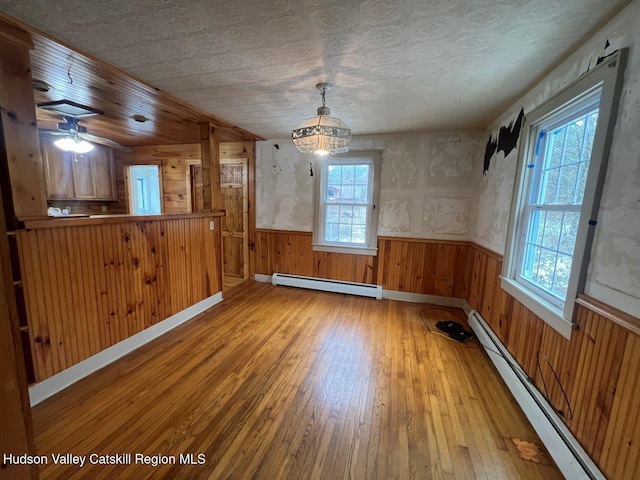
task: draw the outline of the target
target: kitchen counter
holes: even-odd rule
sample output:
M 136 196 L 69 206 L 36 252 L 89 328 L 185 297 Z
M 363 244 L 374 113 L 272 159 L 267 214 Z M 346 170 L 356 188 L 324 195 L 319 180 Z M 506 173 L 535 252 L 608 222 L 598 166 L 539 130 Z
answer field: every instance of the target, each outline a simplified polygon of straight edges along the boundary
M 150 222 L 162 220 L 188 218 L 221 217 L 226 215 L 226 210 L 215 210 L 211 212 L 193 213 L 171 214 L 139 215 L 128 215 L 124 214 L 114 215 L 81 215 L 46 217 L 23 219 L 25 229 L 57 228 L 62 227 L 83 226 L 124 223 L 133 222 Z

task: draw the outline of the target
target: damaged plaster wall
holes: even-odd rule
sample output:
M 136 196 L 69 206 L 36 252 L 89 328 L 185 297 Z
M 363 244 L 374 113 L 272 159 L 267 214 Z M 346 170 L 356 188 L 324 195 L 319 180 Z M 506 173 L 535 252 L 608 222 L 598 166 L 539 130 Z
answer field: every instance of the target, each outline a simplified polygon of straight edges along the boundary
M 640 309 L 640 1 L 631 4 L 524 96 L 492 123 L 485 132 L 485 139 L 498 131 L 499 127 L 513 121 L 522 106 L 527 113 L 571 83 L 595 64 L 597 57 L 623 47 L 629 47 L 629 56 L 604 186 L 589 268 L 585 293 L 635 316 Z M 487 175 L 476 177 L 479 182 L 476 219 L 472 239 L 479 244 L 500 253 L 504 253 L 506 237 L 516 173 L 517 149 L 505 157 L 500 151 L 492 159 Z M 478 155 L 476 163 L 483 164 L 482 155 Z M 611 46 L 604 51 L 608 39 Z
M 313 221 L 313 179 L 310 175 L 310 161 L 314 156 L 301 154 L 289 139 L 256 142 L 256 228 L 297 231 L 312 231 Z
M 382 150 L 379 235 L 403 237 L 468 240 L 472 227 L 475 190 L 472 186 L 482 168 L 473 161 L 482 149 L 482 135 L 478 132 L 463 134 L 390 134 L 353 137 L 351 150 Z M 313 179 L 310 175 L 310 163 L 316 162 L 314 156 L 299 153 L 288 139 L 257 142 L 256 168 L 257 192 L 257 228 L 305 231 L 313 231 Z

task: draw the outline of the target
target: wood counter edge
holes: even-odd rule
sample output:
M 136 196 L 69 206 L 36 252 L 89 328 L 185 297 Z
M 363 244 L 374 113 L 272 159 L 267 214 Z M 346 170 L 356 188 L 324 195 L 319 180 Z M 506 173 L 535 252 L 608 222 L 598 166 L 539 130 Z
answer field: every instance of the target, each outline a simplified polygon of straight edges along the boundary
M 31 219 L 23 218 L 24 226 L 25 229 L 57 228 L 64 227 L 85 226 L 137 222 L 148 222 L 188 218 L 226 217 L 226 210 L 215 210 L 211 212 L 193 213 L 163 214 L 151 215 L 96 215 L 81 217 L 73 217 L 73 218 L 61 216 L 56 217 L 36 218 Z

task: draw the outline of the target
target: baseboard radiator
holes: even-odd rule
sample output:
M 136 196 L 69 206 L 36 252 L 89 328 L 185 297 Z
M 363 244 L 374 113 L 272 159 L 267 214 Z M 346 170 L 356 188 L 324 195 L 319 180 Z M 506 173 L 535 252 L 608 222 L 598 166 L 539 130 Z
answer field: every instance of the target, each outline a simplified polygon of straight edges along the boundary
M 489 356 L 525 414 L 547 448 L 554 460 L 565 477 L 572 480 L 577 479 L 605 480 L 605 477 L 568 429 L 554 410 L 525 374 L 500 340 L 477 311 L 473 310 L 468 315 L 469 325 Z
M 378 299 L 382 299 L 382 287 L 377 285 L 342 281 L 278 273 L 274 273 L 271 277 L 272 284 L 276 286 L 287 286 L 310 289 L 338 293 L 348 294 L 369 297 Z

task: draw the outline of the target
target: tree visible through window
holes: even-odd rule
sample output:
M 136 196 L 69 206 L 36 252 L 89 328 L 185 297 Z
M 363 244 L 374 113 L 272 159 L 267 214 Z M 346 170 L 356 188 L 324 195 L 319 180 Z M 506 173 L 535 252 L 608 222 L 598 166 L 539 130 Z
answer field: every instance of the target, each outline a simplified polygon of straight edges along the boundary
M 536 164 L 532 166 L 534 173 L 531 178 L 532 185 L 528 203 L 525 212 L 525 221 L 528 226 L 524 246 L 520 276 L 541 289 L 550 296 L 551 302 L 561 305 L 566 296 L 578 226 L 598 114 L 598 108 L 590 105 L 585 109 L 573 115 L 547 133 L 542 127 L 537 147 Z
M 376 201 L 379 185 L 379 168 L 380 160 L 378 152 L 353 152 L 337 156 L 320 159 L 316 186 L 317 194 L 316 220 L 314 230 L 314 246 L 315 250 L 334 251 L 345 247 L 352 253 L 375 255 L 376 249 L 377 220 Z
M 621 49 L 553 97 L 527 114 L 523 121 L 523 133 L 520 140 L 516 182 L 501 278 L 501 287 L 531 311 L 568 339 L 573 329 L 573 315 L 578 294 L 584 291 L 591 248 L 598 224 L 599 205 L 621 89 L 627 50 Z
M 349 165 L 327 164 L 327 177 L 328 185 L 325 198 L 326 208 L 324 241 L 364 245 L 367 238 L 367 228 L 368 206 L 371 202 L 371 192 L 370 183 L 372 170 L 369 164 L 353 164 Z

